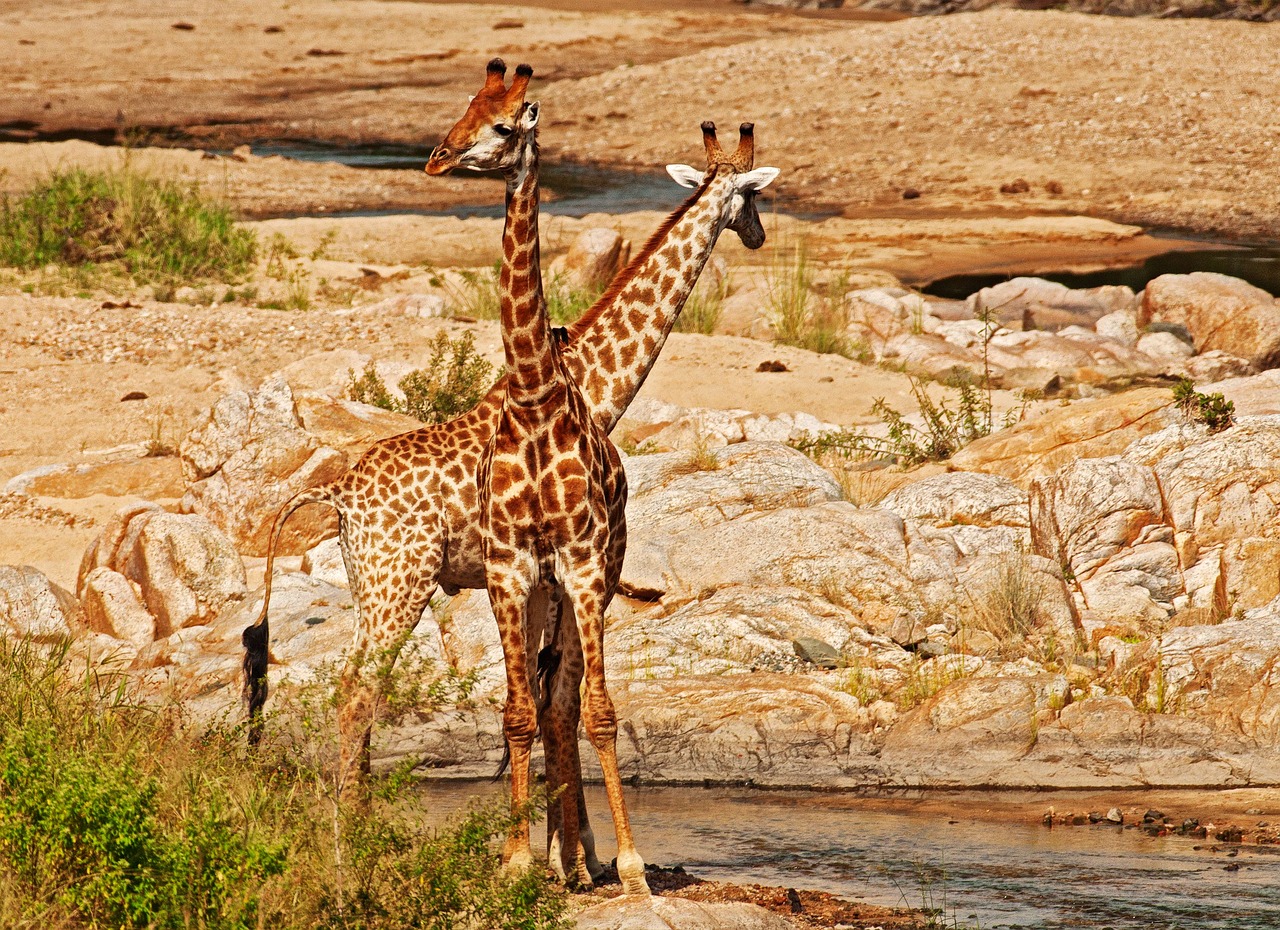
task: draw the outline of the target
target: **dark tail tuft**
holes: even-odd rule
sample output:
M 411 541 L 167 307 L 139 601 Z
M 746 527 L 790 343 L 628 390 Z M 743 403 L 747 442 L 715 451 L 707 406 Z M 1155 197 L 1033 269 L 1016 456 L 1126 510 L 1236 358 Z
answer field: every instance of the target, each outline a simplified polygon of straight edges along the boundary
M 315 503 L 333 504 L 330 486 L 307 488 L 295 495 L 279 512 L 272 527 L 267 549 L 262 610 L 260 616 L 242 632 L 242 643 L 246 651 L 242 666 L 244 673 L 244 694 L 247 705 L 249 719 L 248 740 L 251 745 L 259 745 L 263 732 L 263 710 L 268 694 L 267 672 L 269 660 L 269 631 L 268 616 L 272 585 L 275 548 L 285 522 L 292 513 L 304 505 Z
M 262 620 L 246 628 L 242 634 L 242 643 L 245 649 L 243 664 L 244 678 L 244 692 L 248 710 L 249 721 L 248 738 L 250 745 L 259 745 L 263 730 L 263 708 L 268 696 L 267 674 L 269 651 L 269 626 L 264 612 Z

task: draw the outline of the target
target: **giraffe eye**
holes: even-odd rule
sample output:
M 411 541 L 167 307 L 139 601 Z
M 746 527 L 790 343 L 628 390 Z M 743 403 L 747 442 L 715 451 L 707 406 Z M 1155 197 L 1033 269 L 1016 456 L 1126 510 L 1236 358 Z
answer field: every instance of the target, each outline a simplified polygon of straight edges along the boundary
M 513 128 L 504 124 L 499 123 L 493 126 L 494 131 L 504 138 L 509 136 L 513 133 Z

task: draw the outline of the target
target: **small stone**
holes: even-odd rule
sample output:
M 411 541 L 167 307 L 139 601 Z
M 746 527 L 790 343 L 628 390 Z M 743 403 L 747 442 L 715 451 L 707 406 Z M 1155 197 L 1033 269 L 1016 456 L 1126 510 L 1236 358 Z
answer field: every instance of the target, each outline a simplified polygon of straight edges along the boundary
M 802 660 L 824 669 L 834 669 L 838 667 L 840 657 L 838 651 L 826 642 L 810 637 L 801 637 L 792 641 L 793 648 L 797 656 Z
M 902 195 L 902 199 L 907 200 L 913 200 L 921 197 L 921 193 L 917 188 L 910 187 L 903 190 Z
M 1001 185 L 1000 190 L 1001 193 L 1010 195 L 1027 193 L 1031 189 L 1029 184 L 1025 179 L 1019 178 L 1013 181 Z
M 1143 816 L 1143 823 L 1147 824 L 1156 823 L 1163 823 L 1165 816 L 1163 812 L 1153 809 L 1148 809 Z
M 139 391 L 129 391 L 120 398 L 120 402 L 144 400 L 148 398 L 148 396 L 145 392 Z
M 790 370 L 786 364 L 779 360 L 768 360 L 760 362 L 755 371 L 761 373 L 771 373 L 788 372 Z
M 1117 808 L 1114 807 L 1109 809 L 1105 818 L 1108 822 L 1116 824 L 1124 824 L 1124 817 L 1121 811 Z

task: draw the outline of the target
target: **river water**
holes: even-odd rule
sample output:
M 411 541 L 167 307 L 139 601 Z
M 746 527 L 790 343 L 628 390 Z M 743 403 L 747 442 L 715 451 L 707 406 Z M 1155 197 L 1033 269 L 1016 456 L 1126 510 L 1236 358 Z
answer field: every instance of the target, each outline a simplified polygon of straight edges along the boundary
M 699 878 L 820 890 L 881 905 L 940 908 L 948 927 L 1122 930 L 1280 930 L 1280 848 L 1233 846 L 1178 837 L 1151 838 L 1137 830 L 1106 826 L 1044 828 L 1041 824 L 974 817 L 972 804 L 957 804 L 955 814 L 921 813 L 907 800 L 890 810 L 851 795 L 810 792 L 763 792 L 746 789 L 636 788 L 626 793 L 638 845 L 647 861 L 666 866 L 681 864 Z M 428 805 L 440 816 L 462 809 L 475 795 L 497 796 L 500 787 L 430 782 L 424 789 Z M 588 788 L 588 803 L 602 861 L 616 854 L 603 789 Z M 1044 808 L 1072 809 L 1070 795 L 1045 796 Z

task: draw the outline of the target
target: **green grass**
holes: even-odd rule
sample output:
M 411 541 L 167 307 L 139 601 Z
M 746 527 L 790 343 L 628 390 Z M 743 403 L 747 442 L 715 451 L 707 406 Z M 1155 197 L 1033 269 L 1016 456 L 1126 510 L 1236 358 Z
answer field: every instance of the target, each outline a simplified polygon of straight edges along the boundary
M 231 209 L 201 194 L 194 186 L 137 172 L 127 164 L 104 172 L 73 169 L 57 172 L 16 201 L 6 199 L 0 207 L 0 264 L 25 269 L 36 269 L 51 265 L 74 269 L 124 273 L 140 283 L 162 283 L 237 280 L 250 272 L 257 247 L 255 234 L 236 225 Z
M 806 244 L 801 242 L 793 246 L 788 257 L 785 249 L 779 248 L 768 276 L 767 304 L 774 328 L 776 342 L 823 354 L 836 354 L 859 361 L 868 361 L 871 356 L 864 343 L 848 335 L 849 311 L 847 300 L 850 284 L 848 274 L 837 274 L 822 286 L 818 285 L 809 263 Z
M 727 280 L 722 279 L 716 284 L 707 279 L 695 286 L 676 321 L 674 328 L 677 332 L 711 335 L 715 332 L 722 314 L 724 301 L 728 293 Z
M 500 284 L 501 260 L 489 268 L 461 272 L 462 283 L 447 286 L 449 300 L 456 314 L 474 319 L 497 320 L 501 318 L 501 289 Z M 565 325 L 574 321 L 597 300 L 604 290 L 604 286 L 579 287 L 570 283 L 563 275 L 557 274 L 543 286 L 549 319 L 555 325 Z
M 299 739 L 251 754 L 235 729 L 192 729 L 176 708 L 145 706 L 131 698 L 127 684 L 96 669 L 75 671 L 65 652 L 0 641 L 0 925 L 9 930 L 187 930 L 339 928 L 366 930 L 473 928 L 547 930 L 564 927 L 565 897 L 535 872 L 506 876 L 500 870 L 492 842 L 509 828 L 510 819 L 494 810 L 474 810 L 445 829 L 426 829 L 412 813 L 422 800 L 406 796 L 401 779 L 386 780 L 366 813 L 334 805 L 325 772 L 313 766 Z

